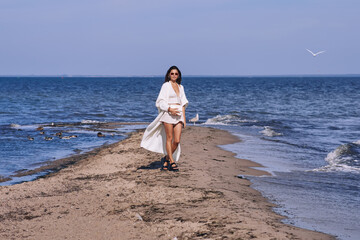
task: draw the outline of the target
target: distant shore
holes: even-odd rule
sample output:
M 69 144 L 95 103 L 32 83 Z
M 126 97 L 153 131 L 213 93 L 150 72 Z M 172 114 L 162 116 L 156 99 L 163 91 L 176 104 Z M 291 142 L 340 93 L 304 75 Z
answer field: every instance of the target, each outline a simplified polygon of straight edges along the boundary
M 182 155 L 179 162 L 180 172 L 159 172 L 161 155 L 144 150 L 139 147 L 143 131 L 136 131 L 125 140 L 96 149 L 90 152 L 72 157 L 58 166 L 58 170 L 34 181 L 10 186 L 0 186 L 0 193 L 2 204 L 0 211 L 0 239 L 174 239 L 249 239 L 253 238 L 264 239 L 334 239 L 334 237 L 325 234 L 299 228 L 281 223 L 282 217 L 272 211 L 273 205 L 257 191 L 250 187 L 251 183 L 245 175 L 264 175 L 268 173 L 250 168 L 260 166 L 248 160 L 235 158 L 232 153 L 215 146 L 229 144 L 239 141 L 236 137 L 225 131 L 211 128 L 190 126 L 184 130 L 182 138 Z M 237 178 L 239 174 L 246 178 Z

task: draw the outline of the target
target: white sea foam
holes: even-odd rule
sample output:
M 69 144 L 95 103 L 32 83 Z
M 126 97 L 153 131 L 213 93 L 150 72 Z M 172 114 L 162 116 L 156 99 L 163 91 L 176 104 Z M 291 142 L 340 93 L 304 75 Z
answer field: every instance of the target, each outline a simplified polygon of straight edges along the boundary
M 21 125 L 13 123 L 11 124 L 10 125 L 11 128 L 16 128 L 17 129 L 21 128 Z
M 271 137 L 277 136 L 281 136 L 284 134 L 280 133 L 279 133 L 275 131 L 269 126 L 265 126 L 264 128 L 265 129 L 259 132 L 266 136 Z
M 22 125 L 13 123 L 9 125 L 11 126 L 9 127 L 16 129 L 27 130 L 31 130 L 35 129 L 41 125 Z
M 360 169 L 356 167 L 352 167 L 344 164 L 337 164 L 335 165 L 329 165 L 322 167 L 311 170 L 311 171 L 316 172 L 341 172 L 356 173 L 360 173 Z
M 100 123 L 100 121 L 94 120 L 82 120 L 81 123 L 84 124 L 93 124 Z
M 246 123 L 257 122 L 257 120 L 255 120 L 243 119 L 238 116 L 234 115 L 216 115 L 218 116 L 205 120 L 207 121 L 203 124 L 210 125 L 236 125 L 239 123 Z

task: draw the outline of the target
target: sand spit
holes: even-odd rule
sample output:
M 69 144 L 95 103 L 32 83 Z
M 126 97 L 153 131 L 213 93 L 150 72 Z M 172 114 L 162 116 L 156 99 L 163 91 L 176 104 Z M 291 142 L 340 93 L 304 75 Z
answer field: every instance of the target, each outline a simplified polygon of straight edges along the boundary
M 226 131 L 202 127 L 186 127 L 182 137 L 182 157 L 179 162 L 180 172 L 159 172 L 161 155 L 147 151 L 139 147 L 143 131 L 134 132 L 128 139 L 102 148 L 80 159 L 67 167 L 37 180 L 11 186 L 0 187 L 1 204 L 0 213 L 0 239 L 175 239 L 265 239 L 335 239 L 328 235 L 298 228 L 280 223 L 281 217 L 271 211 L 272 205 L 258 192 L 251 188 L 248 180 L 235 177 L 239 175 L 262 175 L 268 173 L 248 168 L 258 165 L 250 161 L 235 158 L 233 154 L 215 146 L 239 141 Z

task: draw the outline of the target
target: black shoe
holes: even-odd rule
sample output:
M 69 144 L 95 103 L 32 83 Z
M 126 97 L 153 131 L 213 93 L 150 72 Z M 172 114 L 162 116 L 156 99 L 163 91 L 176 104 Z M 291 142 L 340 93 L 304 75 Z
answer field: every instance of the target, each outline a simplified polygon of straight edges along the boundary
M 174 162 L 170 164 L 170 166 L 169 170 L 172 171 L 178 172 L 179 170 L 179 169 L 176 163 Z
M 170 164 L 169 160 L 166 160 L 166 156 L 162 158 L 161 159 L 161 169 L 159 170 L 164 171 L 168 171 L 169 169 L 169 164 L 170 166 L 169 162 Z M 164 164 L 167 163 L 166 165 Z

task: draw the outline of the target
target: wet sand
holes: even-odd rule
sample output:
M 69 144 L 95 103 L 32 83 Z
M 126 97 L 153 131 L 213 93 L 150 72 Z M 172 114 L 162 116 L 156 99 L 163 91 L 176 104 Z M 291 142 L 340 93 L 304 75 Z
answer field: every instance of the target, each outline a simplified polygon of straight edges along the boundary
M 334 239 L 332 236 L 287 225 L 280 222 L 282 218 L 271 210 L 273 206 L 258 192 L 250 187 L 250 181 L 235 176 L 240 175 L 263 175 L 268 173 L 250 168 L 260 166 L 252 161 L 235 158 L 232 153 L 215 146 L 233 143 L 239 140 L 228 132 L 216 129 L 190 126 L 184 130 L 182 138 L 182 155 L 179 163 L 180 173 L 159 171 L 161 155 L 139 148 L 143 131 L 137 131 L 124 140 L 69 159 L 67 167 L 33 181 L 15 185 L 0 187 L 1 204 L 0 213 L 0 239 L 175 239 L 248 239 Z

